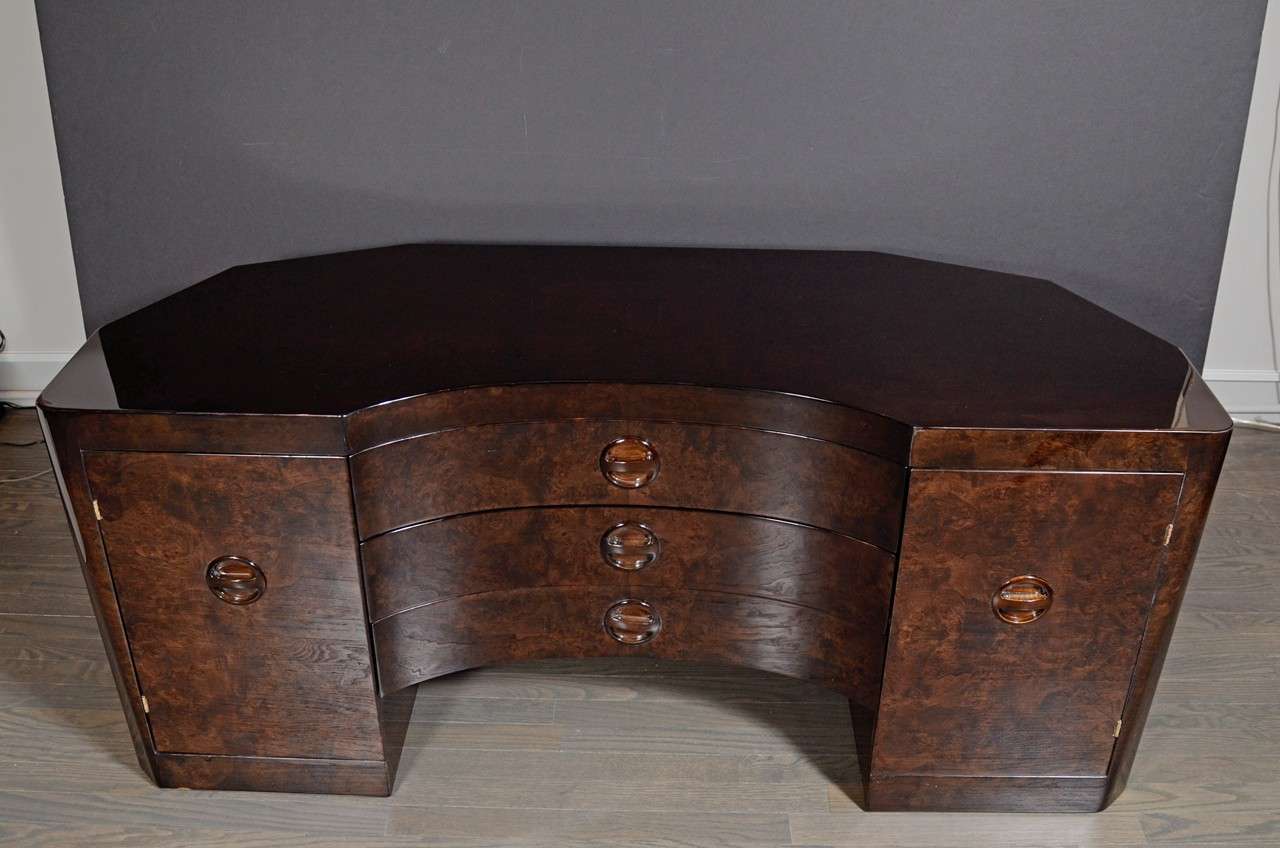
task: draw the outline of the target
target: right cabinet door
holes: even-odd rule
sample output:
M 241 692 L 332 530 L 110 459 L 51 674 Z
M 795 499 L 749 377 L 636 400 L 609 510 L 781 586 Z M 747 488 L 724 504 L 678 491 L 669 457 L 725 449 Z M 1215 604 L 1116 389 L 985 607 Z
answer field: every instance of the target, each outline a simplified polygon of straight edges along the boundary
M 881 775 L 1064 777 L 1105 775 L 1165 551 L 1166 532 L 1176 509 L 1183 475 L 1092 472 L 1005 472 L 917 470 L 911 474 L 872 769 Z

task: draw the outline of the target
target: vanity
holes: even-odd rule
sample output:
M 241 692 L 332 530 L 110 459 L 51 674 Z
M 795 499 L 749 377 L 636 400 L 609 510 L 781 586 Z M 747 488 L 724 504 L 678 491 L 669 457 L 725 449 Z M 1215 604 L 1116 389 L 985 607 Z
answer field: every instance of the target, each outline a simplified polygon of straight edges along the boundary
M 736 664 L 817 682 L 848 697 L 869 810 L 1097 811 L 1117 797 L 1132 764 L 1231 432 L 1231 422 L 1179 349 L 1046 280 L 866 252 L 424 244 L 392 247 L 235 267 L 101 328 L 53 381 L 37 405 L 141 768 L 162 787 L 389 795 L 417 684 L 464 669 L 534 658 L 628 656 Z

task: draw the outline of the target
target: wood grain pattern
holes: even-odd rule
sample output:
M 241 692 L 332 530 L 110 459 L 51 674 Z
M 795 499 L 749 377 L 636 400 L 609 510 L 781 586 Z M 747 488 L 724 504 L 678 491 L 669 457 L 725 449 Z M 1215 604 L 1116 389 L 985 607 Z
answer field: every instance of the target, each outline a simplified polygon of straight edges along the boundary
M 1108 800 L 1124 785 L 1188 575 L 1231 422 L 1178 350 L 1047 282 L 869 253 L 447 245 L 410 245 L 234 269 L 101 329 L 40 399 L 59 484 L 139 758 L 153 772 L 166 754 L 196 754 L 181 767 L 204 786 L 370 787 L 361 763 L 384 764 L 389 777 L 408 729 L 411 692 L 380 699 L 372 682 L 390 690 L 459 667 L 529 657 L 577 658 L 624 650 L 588 622 L 613 603 L 612 638 L 645 642 L 641 656 L 738 662 L 812 679 L 851 695 L 858 749 L 878 709 L 880 801 L 967 809 L 1045 795 L 1045 806 L 1098 806 L 1073 779 L 1106 781 Z M 611 570 L 597 555 L 600 515 L 660 523 L 667 547 L 656 565 L 633 573 Z M 994 588 L 1029 571 L 1033 560 L 1047 616 L 1009 633 L 986 609 Z M 20 595 L 32 610 L 82 613 L 33 568 L 0 587 L 0 604 Z M 641 291 L 659 307 L 639 342 L 597 317 L 616 309 L 618 290 Z M 245 555 L 225 577 L 221 599 L 246 602 L 239 619 L 216 611 L 188 565 Z M 889 603 L 896 603 L 883 702 L 877 698 Z M 247 591 L 261 557 L 270 565 L 263 600 Z M 30 686 L 45 685 L 41 667 L 20 674 Z M 375 676 L 371 637 L 387 660 Z M 891 587 L 892 555 L 909 542 Z M 509 721 L 546 713 L 505 709 Z M 350 731 L 326 733 L 317 716 Z M 262 554 L 232 548 L 247 538 Z
M 97 452 L 85 455 L 86 468 L 101 510 L 103 536 L 139 680 L 150 705 L 149 724 L 157 752 L 255 756 L 382 760 L 383 753 L 359 580 L 345 464 L 342 460 Z M 219 600 L 207 588 L 203 574 L 209 561 L 231 553 L 259 563 L 267 578 L 267 592 L 255 604 L 234 607 Z
M 339 416 L 245 416 L 209 414 L 94 413 L 81 415 L 77 423 L 82 438 L 96 450 L 126 450 L 302 456 L 343 456 L 347 453 L 343 418 Z
M 1027 812 L 1042 813 L 1096 811 L 1104 807 L 1106 781 L 1104 777 L 1015 777 L 873 774 L 868 789 L 867 804 L 878 812 Z
M 621 596 L 611 587 L 541 588 L 486 593 L 447 600 L 401 613 L 373 625 L 381 686 L 387 692 L 460 670 L 511 661 L 564 656 L 580 657 L 627 656 L 729 662 L 814 681 L 850 696 L 860 707 L 873 713 L 883 660 L 883 616 L 888 604 L 866 606 L 857 620 L 843 621 L 794 604 L 722 593 L 647 587 L 637 598 L 653 604 L 662 618 L 662 631 L 653 641 L 636 646 L 618 644 L 603 631 L 603 613 Z
M 1014 430 L 967 428 L 945 429 L 924 428 L 917 431 L 912 442 L 910 462 L 912 468 L 981 469 L 1096 470 L 1131 470 L 1180 472 L 1186 467 L 1189 450 L 1196 440 L 1158 431 L 1135 432 Z
M 102 640 L 107 652 L 107 660 L 125 717 L 136 757 L 145 774 L 155 780 L 154 751 L 121 612 L 92 507 L 92 500 L 82 454 L 86 448 L 83 424 L 86 416 L 39 409 L 37 415 L 41 432 L 44 436 L 66 521 L 79 558 L 80 572 L 87 588 L 91 612 L 97 620 Z
M 850 620 L 864 620 L 863 605 L 874 604 L 881 619 L 893 578 L 894 556 L 877 548 L 834 533 L 780 521 L 735 515 L 654 508 L 612 507 L 563 507 L 479 513 L 436 521 L 385 534 L 361 545 L 371 619 L 377 621 L 404 610 L 460 595 L 540 587 L 614 586 L 622 595 L 648 587 L 704 589 L 794 602 Z M 642 523 L 656 533 L 660 541 L 658 559 L 638 572 L 623 572 L 607 564 L 601 553 L 601 538 L 609 528 L 624 522 Z
M 1166 526 L 1172 521 L 1183 476 L 1174 474 L 1127 474 L 912 471 L 910 500 L 897 581 L 872 775 L 1074 777 L 1105 776 L 1160 567 Z M 992 594 L 1006 579 L 1026 574 L 1040 576 L 1054 588 L 1054 605 L 1042 619 L 1019 627 L 1003 623 L 991 611 Z
M 1124 788 L 1155 692 L 1156 686 L 1191 572 L 1231 435 L 1226 431 L 1199 439 L 1189 448 L 1189 459 L 1167 554 L 1151 608 L 1148 626 L 1135 664 L 1132 690 L 1126 704 L 1124 719 L 1126 725 L 1116 745 L 1107 800 L 1112 802 Z
M 141 848 L 385 848 L 391 846 L 499 843 L 513 847 L 596 844 L 609 827 L 632 842 L 835 846 L 894 845 L 910 848 L 1268 848 L 1280 841 L 1280 753 L 1273 706 L 1280 697 L 1280 594 L 1272 590 L 1280 567 L 1280 535 L 1273 507 L 1280 495 L 1280 437 L 1243 428 L 1234 435 L 1194 569 L 1126 790 L 1104 815 L 865 814 L 840 790 L 856 760 L 847 712 L 835 697 L 807 683 L 748 669 L 632 658 L 542 661 L 451 675 L 422 686 L 414 718 L 423 731 L 405 756 L 392 798 L 194 792 L 180 793 L 155 787 L 135 762 L 113 682 L 53 480 L 48 475 L 31 486 L 0 486 L 0 571 L 33 590 L 56 615 L 29 610 L 30 595 L 0 595 L 0 707 L 20 701 L 30 709 L 20 723 L 0 723 L 0 843 L 42 848 L 84 845 Z M 0 448 L 0 478 L 40 469 L 41 448 Z M 33 414 L 23 411 L 0 420 L 0 438 L 21 441 L 40 437 Z M 795 811 L 806 788 L 829 791 L 830 810 Z M 632 786 L 647 788 L 645 811 L 620 811 Z M 535 724 L 505 724 L 532 703 L 546 708 Z M 754 810 L 787 812 L 726 813 L 739 786 Z M 447 784 L 458 787 L 449 807 L 435 805 L 432 791 Z M 621 738 L 630 750 L 623 772 L 613 742 Z M 1246 607 L 1223 585 L 1248 588 Z M 584 700 L 599 707 L 591 713 L 566 709 Z M 539 807 L 550 796 L 562 802 L 562 809 Z M 103 721 L 82 715 L 86 707 L 102 711 Z M 385 834 L 393 816 L 398 835 Z
M 384 760 L 368 760 L 304 758 L 213 756 L 194 754 L 158 753 L 156 760 L 160 785 L 197 789 L 337 794 L 344 795 L 388 796 L 391 792 L 395 768 Z
M 361 536 L 365 538 L 409 524 L 453 514 L 513 507 L 601 504 L 686 507 L 755 514 L 792 520 L 839 531 L 889 550 L 896 548 L 905 475 L 902 468 L 872 455 L 825 442 L 744 429 L 634 421 L 581 421 L 499 425 L 455 430 L 389 444 L 352 456 L 351 465 Z M 629 491 L 607 483 L 598 467 L 600 452 L 614 439 L 630 435 L 649 440 L 661 456 L 661 471 L 653 484 Z

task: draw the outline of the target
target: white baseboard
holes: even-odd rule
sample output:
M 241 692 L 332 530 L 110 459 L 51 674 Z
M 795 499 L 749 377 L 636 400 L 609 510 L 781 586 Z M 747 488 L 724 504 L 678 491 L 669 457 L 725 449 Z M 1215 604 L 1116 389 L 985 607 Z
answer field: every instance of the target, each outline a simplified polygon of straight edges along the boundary
M 73 355 L 75 351 L 55 352 L 31 352 L 5 351 L 0 353 L 0 400 L 27 405 L 31 404 L 57 373 Z
M 1280 383 L 1280 371 L 1274 370 L 1209 369 L 1203 372 L 1203 379 L 1207 382 L 1263 382 Z
M 1280 371 L 1259 369 L 1251 370 L 1229 369 L 1206 369 L 1203 376 L 1228 413 L 1234 417 L 1257 419 L 1270 419 L 1280 415 Z

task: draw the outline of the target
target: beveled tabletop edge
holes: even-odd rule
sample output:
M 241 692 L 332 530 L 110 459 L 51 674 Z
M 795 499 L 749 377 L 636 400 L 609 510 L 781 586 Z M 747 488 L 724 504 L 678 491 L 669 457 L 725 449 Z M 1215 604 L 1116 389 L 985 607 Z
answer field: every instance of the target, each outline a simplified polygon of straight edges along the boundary
M 176 409 L 139 409 L 122 407 L 117 402 L 98 334 L 94 332 L 37 397 L 37 407 L 47 411 L 196 416 L 207 419 L 227 418 L 328 419 L 350 419 L 375 413 L 379 410 L 430 398 L 503 388 L 547 386 L 641 386 L 654 389 L 703 389 L 748 395 L 770 396 L 782 400 L 820 404 L 879 419 L 891 425 L 908 427 L 915 431 L 972 431 L 1106 433 L 1180 432 L 1195 433 L 1217 433 L 1232 430 L 1232 420 L 1185 354 L 1179 349 L 1187 365 L 1186 381 L 1167 428 L 989 427 L 978 422 L 962 425 L 940 425 L 902 421 L 874 410 L 848 405 L 837 401 L 790 392 L 750 387 L 705 385 L 683 383 L 610 381 L 539 381 L 456 387 L 389 398 L 342 413 L 211 412 Z
M 917 431 L 1214 432 L 1230 430 L 1231 421 L 1181 349 L 1050 281 L 869 251 L 784 251 L 757 249 L 424 244 L 395 246 L 237 266 L 112 322 L 92 335 L 39 396 L 41 409 L 181 415 L 360 420 L 393 409 L 500 387 L 629 385 L 717 391 L 805 406 L 827 405 L 877 426 Z M 583 326 L 601 305 L 616 306 L 608 282 L 632 277 L 653 283 L 649 306 L 657 309 L 669 344 L 616 345 L 623 327 Z M 433 330 L 403 310 L 408 305 L 441 311 Z M 354 301 L 348 296 L 353 279 L 381 287 Z M 387 341 L 351 332 L 386 323 Z M 251 336 L 239 320 L 256 321 Z M 523 285 L 507 278 L 530 274 Z M 697 314 L 715 304 L 717 315 Z

